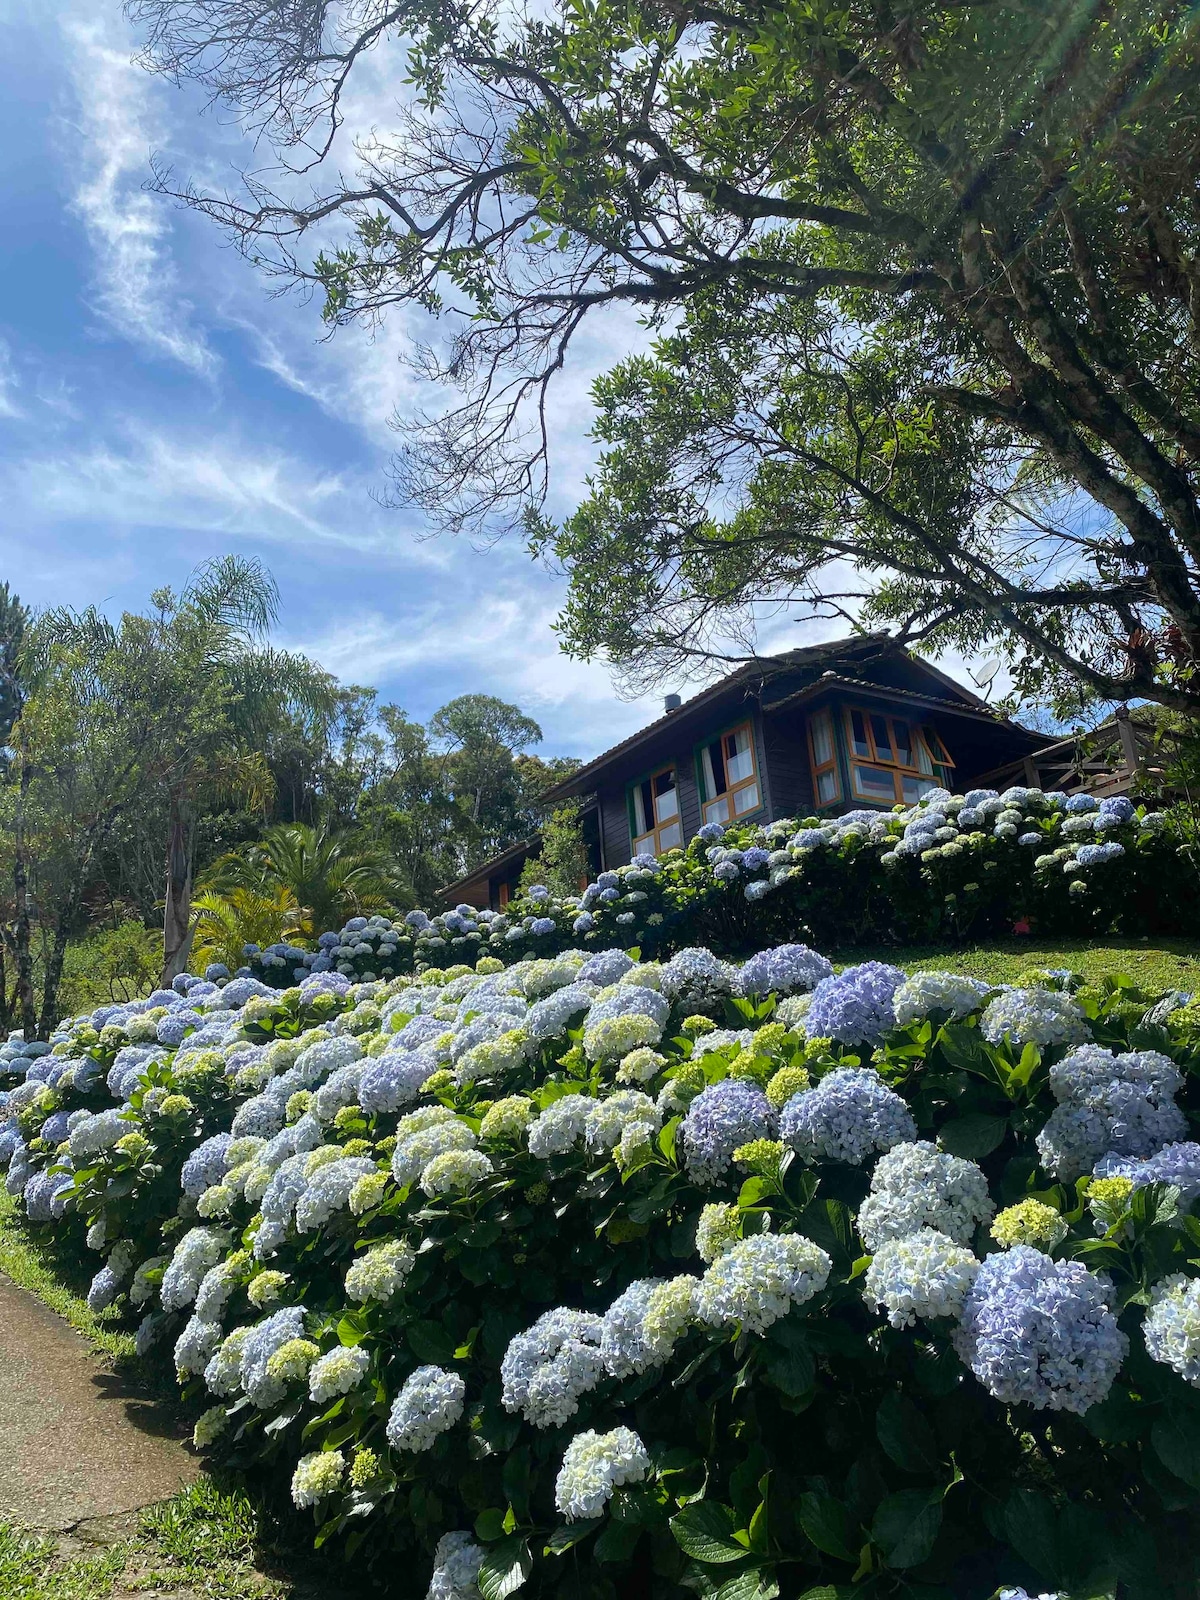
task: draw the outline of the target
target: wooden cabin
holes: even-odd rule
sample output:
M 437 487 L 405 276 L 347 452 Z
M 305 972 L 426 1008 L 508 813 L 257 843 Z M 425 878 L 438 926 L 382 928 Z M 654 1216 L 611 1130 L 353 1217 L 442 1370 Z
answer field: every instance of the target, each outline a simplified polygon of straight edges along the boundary
M 748 663 L 684 703 L 670 695 L 663 716 L 586 764 L 544 796 L 547 805 L 573 798 L 584 801 L 582 817 L 593 873 L 627 863 L 637 854 L 686 845 L 704 823 L 760 822 L 914 803 L 935 787 L 963 791 L 999 768 L 1021 770 L 1046 740 L 999 715 L 977 695 L 931 665 L 876 634 L 803 648 Z M 536 837 L 514 846 L 441 892 L 444 900 L 501 910 L 515 891 L 524 863 L 540 846 Z

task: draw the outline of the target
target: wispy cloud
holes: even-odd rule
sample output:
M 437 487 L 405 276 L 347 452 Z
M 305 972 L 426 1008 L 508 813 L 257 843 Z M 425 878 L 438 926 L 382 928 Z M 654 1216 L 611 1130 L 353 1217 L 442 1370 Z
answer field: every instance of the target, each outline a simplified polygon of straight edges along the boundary
M 97 21 L 69 15 L 61 21 L 65 63 L 74 93 L 72 159 L 65 165 L 72 176 L 71 204 L 87 231 L 94 258 L 93 307 L 118 334 L 199 374 L 212 374 L 218 359 L 194 321 L 189 303 L 181 297 L 177 273 L 170 254 L 170 216 L 161 201 L 143 192 L 150 151 L 157 133 L 154 111 L 155 84 L 131 62 L 129 35 Z
M 0 337 L 0 417 L 17 418 L 23 413 L 16 399 L 16 393 L 19 387 L 19 380 L 15 368 L 10 347 L 4 339 Z

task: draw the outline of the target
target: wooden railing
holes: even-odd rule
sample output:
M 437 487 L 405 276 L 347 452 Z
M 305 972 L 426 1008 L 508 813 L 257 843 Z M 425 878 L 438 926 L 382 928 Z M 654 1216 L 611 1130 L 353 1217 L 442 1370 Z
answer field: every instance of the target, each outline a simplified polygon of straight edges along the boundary
M 1155 741 L 1154 731 L 1134 721 L 1124 706 L 1107 722 L 1091 732 L 1059 740 L 977 778 L 975 786 L 1002 789 L 1015 785 L 1070 792 L 1087 792 L 1100 796 L 1136 793 L 1160 794 L 1167 786 L 1164 756 Z

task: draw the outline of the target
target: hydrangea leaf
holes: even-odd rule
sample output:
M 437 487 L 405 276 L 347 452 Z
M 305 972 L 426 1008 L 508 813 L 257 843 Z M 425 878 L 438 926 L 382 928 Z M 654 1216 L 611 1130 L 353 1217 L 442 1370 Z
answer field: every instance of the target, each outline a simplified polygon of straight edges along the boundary
M 728 1507 L 713 1501 L 699 1501 L 687 1506 L 670 1520 L 672 1534 L 682 1550 L 696 1560 L 709 1564 L 723 1564 L 742 1559 L 747 1555 L 747 1547 L 736 1539 L 736 1517 Z
M 490 1549 L 485 1556 L 476 1581 L 483 1600 L 505 1600 L 523 1587 L 532 1569 L 532 1559 L 525 1539 L 515 1534 Z
M 948 1153 L 967 1159 L 978 1160 L 993 1152 L 1003 1141 L 1008 1124 L 1008 1118 L 980 1113 L 971 1113 L 943 1124 L 938 1134 L 939 1144 Z
M 872 1538 L 890 1567 L 904 1569 L 919 1565 L 929 1557 L 940 1529 L 942 1517 L 942 1491 L 905 1490 L 887 1497 L 876 1510 L 871 1529 Z

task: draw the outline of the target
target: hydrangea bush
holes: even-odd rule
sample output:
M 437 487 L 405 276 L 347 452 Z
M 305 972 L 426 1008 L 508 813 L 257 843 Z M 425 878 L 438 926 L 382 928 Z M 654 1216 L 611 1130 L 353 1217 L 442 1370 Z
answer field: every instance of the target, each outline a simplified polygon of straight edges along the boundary
M 589 950 L 639 948 L 645 957 L 669 955 L 691 945 L 749 954 L 803 935 L 820 943 L 906 942 L 1035 928 L 1040 932 L 1180 933 L 1194 927 L 1200 914 L 1200 878 L 1167 816 L 1128 801 L 1013 787 L 1007 791 L 931 792 L 917 806 L 852 811 L 838 818 L 781 819 L 766 826 L 707 824 L 689 845 L 603 872 L 578 896 L 559 898 L 537 885 L 496 913 L 463 904 L 435 916 L 416 910 L 394 921 L 384 916 L 352 918 L 341 932 L 322 933 L 315 952 L 293 946 L 247 947 L 245 972 L 279 989 L 326 970 L 364 982 L 490 956 L 509 963 L 574 947 Z M 774 968 L 748 963 L 743 978 L 746 993 L 806 991 L 820 975 L 822 957 L 788 954 Z
M 1092 990 L 1064 974 L 1035 974 L 1005 989 L 869 963 L 842 972 L 794 941 L 734 962 L 690 945 L 666 961 L 581 946 L 505 965 L 494 957 L 386 980 L 313 972 L 287 991 L 218 972 L 70 1022 L 43 1052 L 8 1048 L 0 1157 L 32 1225 L 74 1230 L 97 1262 L 92 1301 L 136 1318 L 140 1351 L 174 1365 L 203 1447 L 235 1467 L 278 1473 L 317 1531 L 405 1575 L 397 1592 L 454 1600 L 549 1596 L 985 1600 L 1001 1592 L 1135 1600 L 1194 1596 L 1200 1575 L 1200 1171 L 1200 1008 L 1179 994 L 1158 1002 L 1123 979 Z

